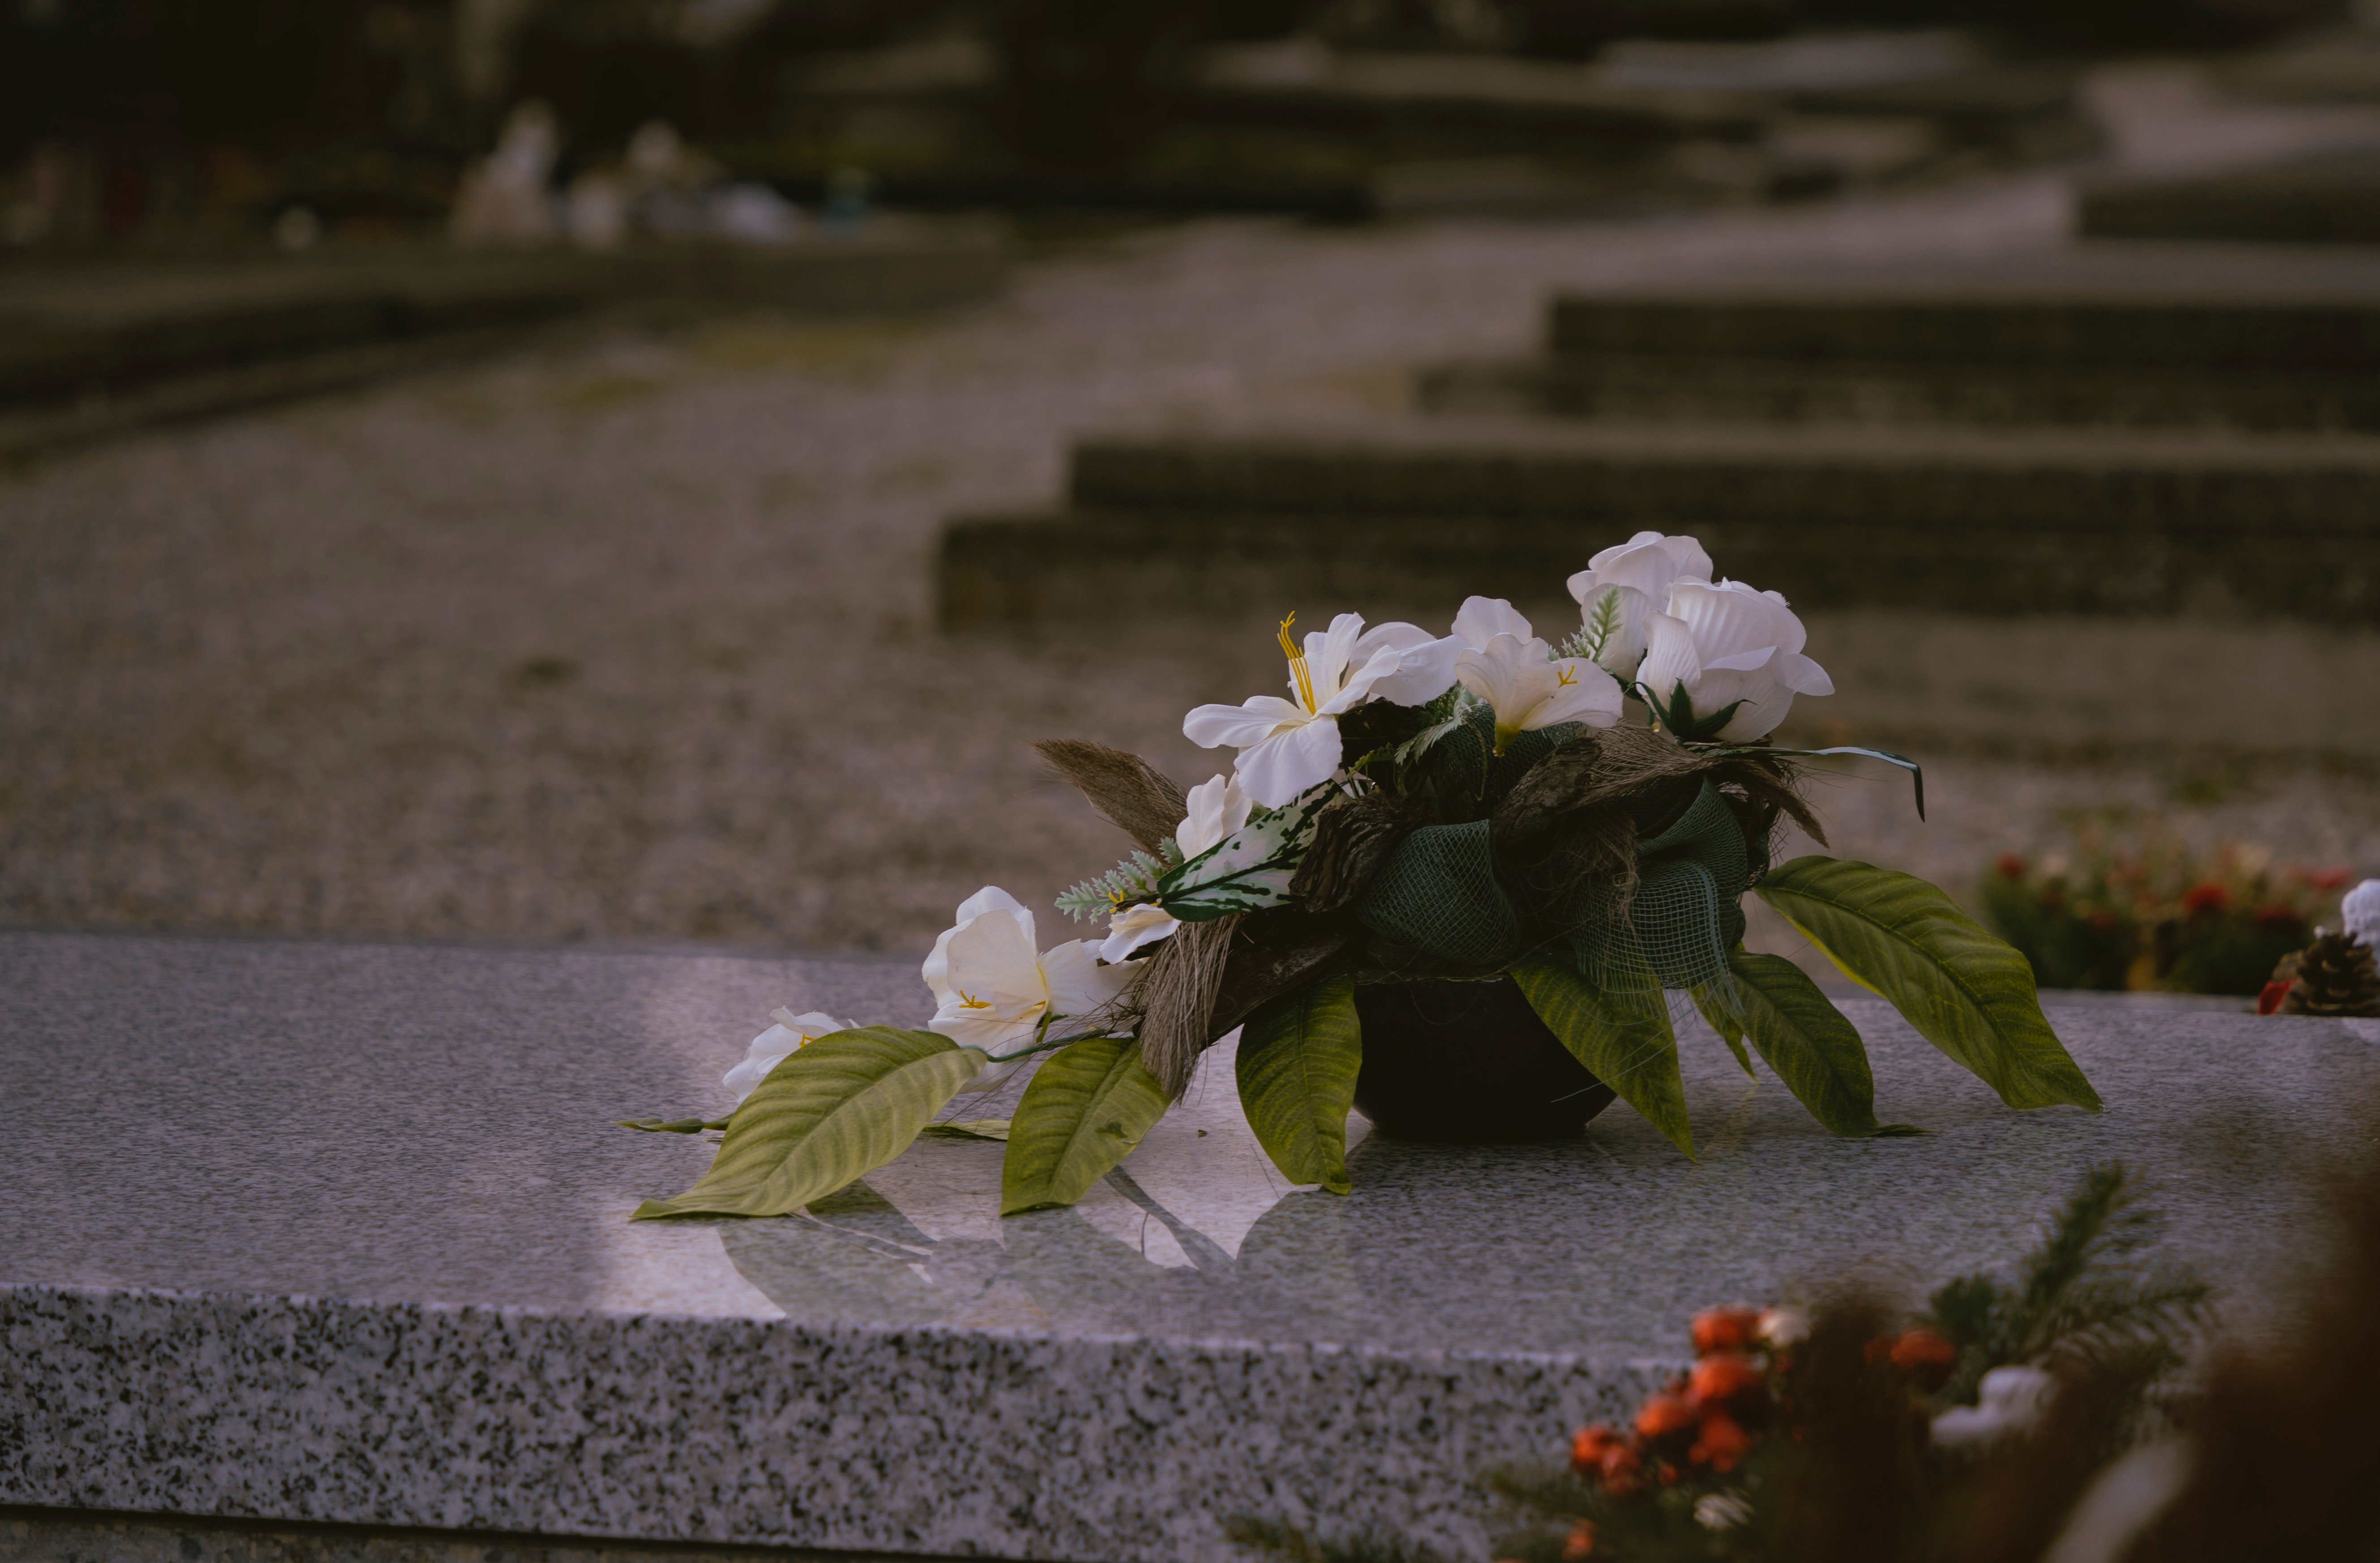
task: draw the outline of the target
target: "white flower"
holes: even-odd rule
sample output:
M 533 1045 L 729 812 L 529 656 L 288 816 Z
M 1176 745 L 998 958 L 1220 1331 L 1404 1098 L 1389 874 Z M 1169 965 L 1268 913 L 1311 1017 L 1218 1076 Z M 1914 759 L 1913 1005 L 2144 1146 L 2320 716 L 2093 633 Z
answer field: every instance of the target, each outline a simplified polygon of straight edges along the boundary
M 1337 718 L 1375 696 L 1405 705 L 1425 704 L 1450 686 L 1455 646 L 1407 624 L 1386 624 L 1366 634 L 1360 615 L 1340 614 L 1327 632 L 1307 634 L 1302 648 L 1289 636 L 1293 614 L 1281 625 L 1280 641 L 1289 662 L 1292 699 L 1259 695 L 1238 706 L 1213 704 L 1197 707 L 1184 719 L 1184 734 L 1205 748 L 1227 745 L 1241 750 L 1234 766 L 1247 796 L 1262 807 L 1280 808 L 1331 777 L 1342 757 Z
M 922 974 L 939 1004 L 928 1028 L 997 1059 L 1031 1048 L 1047 1019 L 1087 1015 L 1119 994 L 1135 974 L 1099 964 L 1093 945 L 1075 940 L 1036 953 L 1033 915 L 1003 891 L 988 886 L 958 907 L 956 926 L 940 936 Z
M 859 1026 L 857 1022 L 839 1021 L 825 1013 L 814 1012 L 797 1015 L 782 1007 L 771 1012 L 773 1024 L 751 1040 L 747 1058 L 724 1075 L 723 1084 L 735 1092 L 739 1106 L 783 1060 L 817 1038 Z
M 2380 950 L 2380 879 L 2366 879 L 2347 893 L 2341 902 L 2341 916 L 2345 930 L 2353 941 Z
M 1695 1502 L 1694 1512 L 1695 1521 L 1706 1529 L 1720 1531 L 1735 1528 L 1747 1522 L 1753 1516 L 1753 1508 L 1748 1499 L 1741 1493 L 1730 1491 L 1706 1493 Z
M 1973 1407 L 1954 1407 L 1938 1414 L 1930 1425 L 1934 1443 L 1943 1447 L 1978 1447 L 2028 1428 L 2037 1420 L 2058 1386 L 2055 1376 L 2044 1370 L 2024 1364 L 1996 1368 L 1985 1374 L 1979 1383 L 1979 1403 Z
M 1773 1349 L 1790 1348 L 1807 1339 L 1810 1333 L 1810 1322 L 1806 1315 L 1796 1309 L 1785 1307 L 1770 1307 L 1759 1315 L 1755 1327 L 1756 1337 L 1764 1344 Z
M 1667 604 L 1672 585 L 1679 580 L 1710 581 L 1712 560 L 1695 539 L 1647 530 L 1636 533 L 1628 542 L 1603 550 L 1591 557 L 1588 569 L 1569 578 L 1569 590 L 1581 606 L 1583 625 L 1592 630 L 1605 612 L 1610 616 L 1610 632 L 1596 652 L 1596 660 L 1623 682 L 1633 679 L 1646 651 L 1646 619 Z
M 1802 653 L 1806 633 L 1781 596 L 1729 580 L 1714 583 L 1679 580 L 1670 588 L 1666 610 L 1646 618 L 1647 651 L 1636 675 L 1640 690 L 1669 729 L 1682 739 L 1746 742 L 1766 735 L 1784 720 L 1796 694 L 1830 695 L 1834 689 L 1824 669 Z
M 1503 600 L 1474 597 L 1467 600 L 1454 621 L 1455 637 L 1464 645 L 1455 662 L 1456 676 L 1465 688 L 1494 707 L 1497 752 L 1501 755 L 1516 734 L 1573 721 L 1606 727 L 1619 721 L 1624 700 L 1619 685 L 1606 670 L 1584 659 L 1556 659 L 1547 642 L 1533 636 L 1529 622 Z
M 1174 839 L 1184 861 L 1194 858 L 1216 846 L 1246 823 L 1254 804 L 1236 779 L 1218 774 L 1190 791 L 1185 800 L 1186 815 L 1174 832 Z
M 1185 863 L 1220 843 L 1247 822 L 1254 805 L 1236 780 L 1219 774 L 1191 790 L 1186 798 L 1187 813 L 1174 833 L 1174 840 Z M 1180 927 L 1178 920 L 1155 903 L 1142 903 L 1126 907 L 1111 915 L 1109 936 L 1098 948 L 1100 959 L 1111 965 L 1120 965 L 1139 949 L 1171 936 Z

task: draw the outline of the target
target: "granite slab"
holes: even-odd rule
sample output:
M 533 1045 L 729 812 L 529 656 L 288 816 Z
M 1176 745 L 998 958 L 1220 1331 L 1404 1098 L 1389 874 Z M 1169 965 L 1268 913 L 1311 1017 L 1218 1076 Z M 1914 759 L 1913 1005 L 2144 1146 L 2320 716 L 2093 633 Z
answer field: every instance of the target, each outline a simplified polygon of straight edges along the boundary
M 1770 1079 L 1747 1080 L 1706 1033 L 1682 1039 L 1700 1158 L 1689 1161 L 1622 1107 L 1571 1144 L 1483 1150 L 1390 1143 L 1351 1124 L 1355 1193 L 1343 1199 L 1284 1184 L 1241 1126 L 1224 1046 L 1180 1108 L 1077 1209 L 996 1218 L 997 1144 L 934 1141 L 797 1218 L 629 1224 L 637 1202 L 685 1187 L 710 1154 L 701 1141 L 619 1131 L 611 1119 L 723 1109 L 722 1073 L 776 1004 L 914 1024 L 926 998 L 910 963 L 15 932 L 0 947 L 0 1504 L 308 1524 L 1132 1563 L 1228 1557 L 1227 1519 L 1254 1513 L 1335 1531 L 1385 1524 L 1454 1549 L 1478 1541 L 1483 1466 L 1556 1454 L 1567 1427 L 1621 1408 L 1684 1354 L 1687 1313 L 1713 1302 L 1803 1296 L 1852 1269 L 1910 1290 L 2018 1253 L 2085 1163 L 2120 1156 L 2155 1179 L 2175 1251 L 2225 1287 L 2232 1326 L 2255 1335 L 2306 1260 L 2317 1171 L 2368 1146 L 2380 1054 L 2354 1023 L 2276 1020 L 2169 1007 L 2059 1006 L 2054 1015 L 2109 1109 L 2012 1113 L 1872 1002 L 1846 1001 L 1874 1049 L 1881 1114 L 1929 1131 L 1910 1140 L 1831 1140 Z

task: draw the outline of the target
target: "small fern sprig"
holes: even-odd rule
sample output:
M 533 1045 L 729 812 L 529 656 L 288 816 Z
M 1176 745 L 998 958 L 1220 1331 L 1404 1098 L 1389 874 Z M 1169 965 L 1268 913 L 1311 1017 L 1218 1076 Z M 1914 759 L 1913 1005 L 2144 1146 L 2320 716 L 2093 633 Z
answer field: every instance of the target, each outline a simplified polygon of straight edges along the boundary
M 1585 624 L 1558 648 L 1557 656 L 1563 659 L 1574 658 L 1597 661 L 1621 628 L 1622 611 L 1618 587 L 1606 589 L 1587 614 Z
M 1077 883 L 1057 898 L 1056 907 L 1079 922 L 1105 917 L 1124 905 L 1156 898 L 1158 878 L 1184 860 L 1179 849 L 1171 838 L 1160 841 L 1157 854 L 1137 851 L 1102 876 Z

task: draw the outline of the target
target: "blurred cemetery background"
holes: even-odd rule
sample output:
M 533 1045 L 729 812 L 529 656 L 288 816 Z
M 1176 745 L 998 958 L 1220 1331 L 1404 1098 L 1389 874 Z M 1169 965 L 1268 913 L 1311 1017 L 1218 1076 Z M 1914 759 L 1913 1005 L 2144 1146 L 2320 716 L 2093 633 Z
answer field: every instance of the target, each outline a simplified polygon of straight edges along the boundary
M 0 921 L 25 926 L 921 952 L 964 895 L 998 882 L 1034 905 L 1111 863 L 1121 842 L 1035 766 L 1028 739 L 1080 735 L 1143 752 L 1186 782 L 1229 766 L 1180 737 L 1184 709 L 1274 687 L 1280 615 L 1447 618 L 1469 591 L 1509 596 L 1553 639 L 1572 627 L 1563 577 L 1642 526 L 1701 535 L 1724 570 L 1792 599 L 1840 693 L 1798 706 L 1786 737 L 1896 746 L 1926 761 L 1930 821 L 1882 767 L 1822 778 L 1835 848 L 1934 878 L 2024 939 L 2048 982 L 2245 990 L 2380 859 L 2380 22 L 2340 0 L 10 0 L 0 18 Z

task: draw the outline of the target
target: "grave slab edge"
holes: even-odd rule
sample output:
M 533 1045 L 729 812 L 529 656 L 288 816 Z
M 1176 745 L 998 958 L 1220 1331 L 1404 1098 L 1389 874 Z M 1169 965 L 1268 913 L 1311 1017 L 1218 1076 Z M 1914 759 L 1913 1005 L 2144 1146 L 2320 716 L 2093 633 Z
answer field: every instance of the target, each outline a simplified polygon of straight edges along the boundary
M 1675 1363 L 1598 1363 L 1580 1357 L 939 1329 L 823 1328 L 770 1321 L 0 1284 L 0 1505 L 689 1543 L 756 1544 L 1100 1563 L 1243 1557 L 1223 1529 L 1241 1515 L 1285 1521 L 1330 1536 L 1385 1526 L 1450 1550 L 1478 1551 L 1490 1505 L 1477 1475 L 1525 1450 L 1555 1460 L 1567 1428 L 1621 1415 Z

